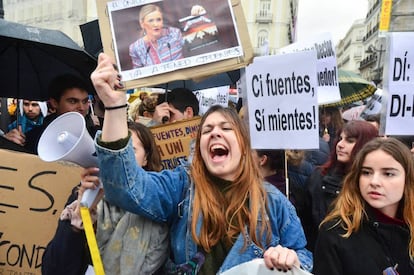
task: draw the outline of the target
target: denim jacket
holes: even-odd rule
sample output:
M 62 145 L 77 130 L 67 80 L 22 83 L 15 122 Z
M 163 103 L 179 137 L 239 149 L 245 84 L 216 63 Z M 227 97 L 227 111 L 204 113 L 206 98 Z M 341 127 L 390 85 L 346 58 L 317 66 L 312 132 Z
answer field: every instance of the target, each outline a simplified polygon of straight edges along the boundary
M 180 166 L 173 170 L 164 170 L 160 172 L 148 172 L 137 165 L 130 139 L 128 145 L 120 150 L 111 150 L 103 147 L 95 142 L 100 168 L 100 177 L 104 185 L 106 198 L 109 202 L 135 214 L 141 215 L 158 222 L 167 223 L 170 228 L 171 248 L 174 263 L 178 265 L 183 264 L 191 260 L 197 254 L 197 247 L 191 235 L 192 199 L 194 187 L 191 182 L 186 167 Z M 312 255 L 309 251 L 305 249 L 306 241 L 302 226 L 293 206 L 282 193 L 270 184 L 265 183 L 268 196 L 268 202 L 269 210 L 265 218 L 269 218 L 272 230 L 270 243 L 266 245 L 265 236 L 262 241 L 263 248 L 280 245 L 295 250 L 298 255 L 302 268 L 311 272 L 313 266 Z M 223 272 L 239 264 L 258 258 L 263 258 L 264 250 L 252 242 L 248 242 L 247 247 L 243 251 L 244 240 L 242 234 L 240 234 L 225 259 L 218 273 Z M 199 216 L 197 228 L 201 228 L 201 220 Z M 248 232 L 246 227 L 245 233 L 246 237 Z

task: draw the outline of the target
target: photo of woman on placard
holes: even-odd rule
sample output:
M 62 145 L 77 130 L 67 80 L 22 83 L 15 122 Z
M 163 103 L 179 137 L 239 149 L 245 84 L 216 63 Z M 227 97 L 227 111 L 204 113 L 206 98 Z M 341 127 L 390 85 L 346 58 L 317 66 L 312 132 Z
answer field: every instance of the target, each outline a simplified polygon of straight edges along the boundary
M 238 36 L 230 1 L 214 0 L 209 1 L 177 0 L 151 1 L 140 1 L 141 4 L 137 4 L 132 1 L 116 1 L 108 3 L 107 10 L 110 21 L 110 27 L 107 31 L 103 28 L 103 32 L 108 31 L 112 37 L 112 44 L 120 71 L 125 81 L 154 75 L 237 57 L 243 54 Z
M 164 26 L 163 18 L 163 14 L 159 6 L 153 4 L 149 4 L 142 7 L 138 15 L 142 36 L 129 46 L 129 53 L 133 67 L 136 68 L 163 63 L 164 62 L 175 60 L 183 58 L 182 50 L 183 42 L 181 31 L 177 28 L 169 26 Z

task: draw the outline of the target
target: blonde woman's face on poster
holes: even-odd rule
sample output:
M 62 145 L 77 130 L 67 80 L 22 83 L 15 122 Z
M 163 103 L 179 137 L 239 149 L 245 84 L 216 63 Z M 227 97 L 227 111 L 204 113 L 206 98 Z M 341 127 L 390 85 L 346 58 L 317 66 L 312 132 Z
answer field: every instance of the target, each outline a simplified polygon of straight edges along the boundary
M 147 36 L 151 41 L 160 38 L 162 34 L 163 24 L 163 17 L 161 12 L 159 11 L 154 11 L 145 16 L 142 22 L 141 21 L 141 26 L 144 30 Z

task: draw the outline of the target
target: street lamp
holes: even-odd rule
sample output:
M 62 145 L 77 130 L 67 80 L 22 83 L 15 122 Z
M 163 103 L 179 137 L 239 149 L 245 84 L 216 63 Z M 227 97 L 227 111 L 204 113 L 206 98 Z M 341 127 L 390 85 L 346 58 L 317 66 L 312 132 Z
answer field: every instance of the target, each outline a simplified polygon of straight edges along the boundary
M 4 19 L 4 13 L 3 4 L 3 0 L 0 0 L 0 19 Z
M 385 49 L 383 49 L 383 45 L 381 43 L 380 45 L 380 49 L 375 48 L 373 45 L 369 45 L 368 49 L 365 52 L 369 54 L 379 53 L 378 54 L 377 67 L 374 71 L 375 73 L 375 77 L 373 80 L 376 85 L 377 85 L 381 82 L 382 78 L 382 72 L 381 61 L 382 53 L 385 52 Z

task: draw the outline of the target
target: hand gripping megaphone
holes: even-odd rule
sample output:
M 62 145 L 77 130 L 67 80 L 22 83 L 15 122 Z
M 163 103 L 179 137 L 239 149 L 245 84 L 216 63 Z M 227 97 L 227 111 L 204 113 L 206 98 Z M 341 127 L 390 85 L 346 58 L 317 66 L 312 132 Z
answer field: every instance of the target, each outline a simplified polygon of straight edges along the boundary
M 59 161 L 59 160 L 71 162 L 77 164 L 82 167 L 97 167 L 98 163 L 93 140 L 87 131 L 84 117 L 79 112 L 69 112 L 64 114 L 63 114 L 50 123 L 41 136 L 38 145 L 38 156 L 44 161 L 48 162 Z M 94 204 L 98 194 L 102 193 L 102 183 L 100 183 L 100 187 L 93 190 L 88 188 L 84 193 L 81 200 L 81 204 L 90 207 Z

